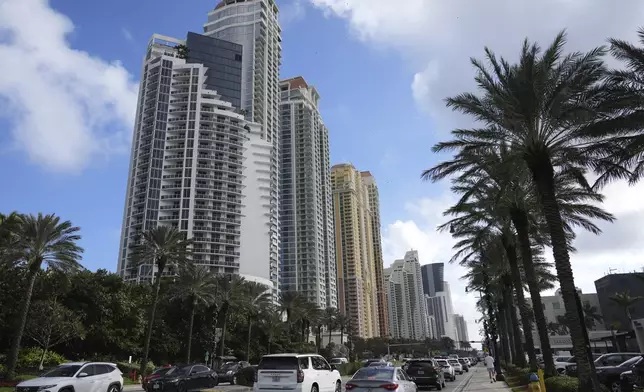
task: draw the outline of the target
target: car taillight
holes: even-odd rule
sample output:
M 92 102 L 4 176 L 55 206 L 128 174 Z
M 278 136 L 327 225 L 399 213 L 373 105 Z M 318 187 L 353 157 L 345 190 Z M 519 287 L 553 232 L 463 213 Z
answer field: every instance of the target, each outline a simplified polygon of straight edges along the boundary
M 298 369 L 297 372 L 297 383 L 303 383 L 304 379 L 304 372 L 300 369 Z
M 393 391 L 397 389 L 399 385 L 395 383 L 387 383 L 389 384 L 384 384 L 379 386 L 379 388 L 382 388 L 391 391 Z
M 357 387 L 357 385 L 349 383 L 348 382 L 345 386 L 346 389 L 349 390 L 350 390 Z

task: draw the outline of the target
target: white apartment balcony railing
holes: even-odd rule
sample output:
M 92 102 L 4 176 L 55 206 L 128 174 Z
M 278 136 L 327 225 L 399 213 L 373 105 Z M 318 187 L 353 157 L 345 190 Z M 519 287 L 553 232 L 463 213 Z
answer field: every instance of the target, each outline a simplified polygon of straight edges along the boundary
M 163 195 L 161 196 L 161 200 L 178 199 L 182 198 L 181 197 L 180 193 L 174 193 L 176 194 L 167 195 Z
M 178 99 L 170 100 L 169 103 L 171 104 L 175 104 L 180 103 L 187 102 L 190 100 L 187 98 L 181 98 L 183 99 Z

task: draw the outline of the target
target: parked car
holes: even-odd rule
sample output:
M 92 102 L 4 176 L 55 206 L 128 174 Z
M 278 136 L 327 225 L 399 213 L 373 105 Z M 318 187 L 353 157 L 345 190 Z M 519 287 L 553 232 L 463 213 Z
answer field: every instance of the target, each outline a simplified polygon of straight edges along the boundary
M 455 381 L 456 379 L 456 374 L 454 369 L 449 363 L 446 359 L 438 359 L 439 360 L 436 360 L 437 364 L 442 368 L 444 375 L 445 379 L 451 381 Z
M 383 392 L 387 391 L 400 392 L 417 392 L 418 388 L 409 375 L 408 375 L 399 367 L 367 367 L 357 371 L 345 385 L 345 390 L 353 392 Z
M 555 367 L 557 371 L 560 375 L 562 375 L 566 374 L 566 367 L 569 365 L 576 364 L 576 358 L 572 356 L 560 356 L 558 357 L 553 357 L 554 361 Z
M 368 359 L 364 361 L 363 360 L 364 367 L 366 367 L 370 366 L 371 363 L 377 362 L 379 363 L 384 362 L 383 359 L 378 358 L 374 358 L 372 359 Z
M 170 365 L 155 369 L 151 374 L 146 376 L 142 378 L 142 387 L 146 392 L 150 381 L 157 378 L 161 377 L 167 373 L 172 367 L 171 365 Z
M 634 368 L 636 363 L 642 361 L 642 355 L 637 357 L 634 357 L 616 366 L 605 366 L 596 368 L 597 375 L 600 382 L 608 387 L 612 391 L 620 391 L 621 387 L 621 374 L 628 371 L 632 371 Z
M 224 364 L 216 371 L 217 373 L 219 383 L 227 382 L 233 385 L 237 384 L 237 377 L 239 373 L 243 369 L 251 366 L 249 362 L 243 361 L 232 361 Z
M 380 361 L 382 362 L 372 362 L 366 367 L 390 367 L 394 365 L 390 362 Z
M 448 358 L 448 363 L 453 367 L 454 367 L 455 372 L 461 375 L 464 373 L 464 370 L 461 364 L 458 359 L 454 359 L 450 358 L 449 360 Z
M 602 367 L 607 367 L 616 366 L 632 358 L 641 356 L 643 354 L 637 353 L 607 353 L 609 354 L 604 354 L 597 358 L 594 362 L 596 369 Z M 566 370 L 565 374 L 573 377 L 577 377 L 577 371 L 576 360 L 574 363 L 566 366 Z
M 342 392 L 341 374 L 329 364 L 322 356 L 315 354 L 272 354 L 263 356 L 259 364 L 256 378 L 253 388 L 254 392 L 270 389 L 284 391 L 311 392 Z
M 217 386 L 219 382 L 217 372 L 203 365 L 193 364 L 189 365 L 179 365 L 172 368 L 161 377 L 151 380 L 148 386 L 148 391 L 153 392 L 160 391 L 169 392 L 185 392 L 210 388 Z
M 411 379 L 416 385 L 418 389 L 423 389 L 434 388 L 441 391 L 446 385 L 444 372 L 441 366 L 433 359 L 417 359 L 409 362 L 406 372 L 411 378 Z
M 458 361 L 461 365 L 463 369 L 465 372 L 469 372 L 469 368 L 470 366 L 468 360 L 464 358 L 459 358 Z
M 37 378 L 21 382 L 15 388 L 15 392 L 93 392 L 98 391 L 117 392 L 121 392 L 123 387 L 123 380 L 122 373 L 114 363 L 98 362 L 73 362 L 60 365 L 46 372 Z
M 636 388 L 640 388 L 644 387 L 644 360 L 639 360 L 641 361 L 636 362 L 632 369 L 621 374 L 620 379 L 621 392 L 633 392 Z
M 348 359 L 343 357 L 339 357 L 335 358 L 332 358 L 329 363 L 332 365 L 340 365 L 348 363 Z

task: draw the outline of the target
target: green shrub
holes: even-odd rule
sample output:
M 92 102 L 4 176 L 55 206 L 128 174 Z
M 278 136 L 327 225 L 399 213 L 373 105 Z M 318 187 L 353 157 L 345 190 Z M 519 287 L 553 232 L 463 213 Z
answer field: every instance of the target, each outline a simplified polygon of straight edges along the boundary
M 352 362 L 346 364 L 336 365 L 337 370 L 339 371 L 342 376 L 351 376 L 361 368 L 364 366 L 361 362 Z
M 41 348 L 25 348 L 20 350 L 17 366 L 18 369 L 23 370 L 37 370 L 39 366 L 43 351 Z M 67 361 L 64 357 L 57 353 L 52 351 L 47 351 L 43 363 L 44 368 L 56 366 Z
M 246 367 L 241 370 L 237 375 L 237 384 L 240 385 L 248 387 L 253 387 L 254 382 L 255 374 L 256 371 L 254 367 Z
M 554 376 L 556 377 L 551 377 L 545 380 L 546 390 L 549 392 L 579 392 L 579 381 L 577 378 L 566 376 Z M 602 392 L 610 392 L 609 388 L 604 385 L 601 385 Z

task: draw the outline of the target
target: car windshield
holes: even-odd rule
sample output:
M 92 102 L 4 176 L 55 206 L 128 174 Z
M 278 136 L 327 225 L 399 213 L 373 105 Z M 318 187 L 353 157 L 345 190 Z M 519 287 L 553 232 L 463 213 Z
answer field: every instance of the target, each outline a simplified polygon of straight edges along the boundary
M 169 370 L 172 368 L 161 368 L 154 371 L 153 374 L 156 375 L 162 376 L 169 372 Z
M 378 367 L 385 366 L 386 364 L 386 362 L 382 362 L 378 361 L 379 362 L 373 362 L 369 363 L 369 367 Z
M 461 363 L 465 363 L 465 359 L 459 359 L 458 361 Z
M 629 367 L 636 364 L 636 363 L 642 359 L 642 356 L 636 356 L 618 365 L 620 367 Z
M 168 376 L 174 376 L 187 375 L 191 368 L 191 366 L 184 366 L 182 367 L 174 367 L 169 370 L 166 374 Z
M 238 365 L 236 362 L 229 362 L 227 363 L 222 365 L 220 369 L 223 370 L 230 370 L 234 368 Z
M 354 380 L 393 380 L 394 368 L 362 368 L 356 372 L 352 378 Z
M 43 377 L 73 377 L 78 371 L 82 367 L 79 365 L 62 365 L 51 370 L 40 376 Z

